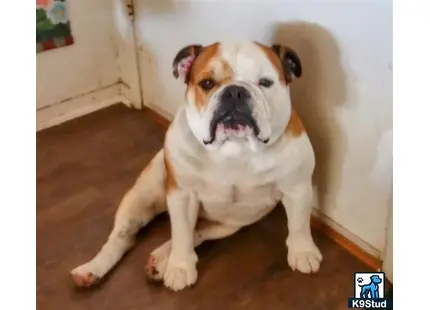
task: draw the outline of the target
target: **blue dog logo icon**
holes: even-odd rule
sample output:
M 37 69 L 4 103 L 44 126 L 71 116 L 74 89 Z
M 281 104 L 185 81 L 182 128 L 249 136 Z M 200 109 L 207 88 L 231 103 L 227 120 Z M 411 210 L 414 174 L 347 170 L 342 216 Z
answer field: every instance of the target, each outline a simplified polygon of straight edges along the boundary
M 380 276 L 376 275 L 372 275 L 370 278 L 370 283 L 366 284 L 361 284 L 359 283 L 363 281 L 362 280 L 361 278 L 357 279 L 357 281 L 360 288 L 361 286 L 360 298 L 366 299 L 370 299 L 379 298 L 379 284 L 381 284 L 383 280 Z
M 354 298 L 348 298 L 348 307 L 352 309 L 352 308 L 361 309 L 391 309 L 392 301 L 385 298 L 385 272 L 354 272 Z

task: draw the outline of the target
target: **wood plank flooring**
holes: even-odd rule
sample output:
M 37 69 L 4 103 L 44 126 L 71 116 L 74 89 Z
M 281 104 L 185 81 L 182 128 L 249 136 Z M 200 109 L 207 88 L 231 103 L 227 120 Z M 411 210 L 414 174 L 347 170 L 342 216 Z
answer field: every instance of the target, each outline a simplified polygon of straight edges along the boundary
M 366 266 L 327 238 L 316 234 L 315 239 L 324 256 L 320 273 L 311 276 L 292 272 L 287 264 L 285 242 L 287 231 L 284 210 L 280 207 L 261 221 L 225 239 L 205 243 L 198 248 L 199 262 L 199 280 L 195 287 L 176 293 L 168 291 L 161 285 L 147 283 L 144 274 L 144 267 L 150 252 L 169 238 L 169 225 L 166 216 L 160 216 L 140 233 L 136 247 L 130 252 L 99 286 L 93 289 L 75 289 L 68 273 L 71 269 L 93 257 L 105 241 L 110 231 L 115 211 L 121 199 L 140 172 L 162 145 L 165 129 L 153 121 L 148 112 L 131 110 L 122 105 L 116 105 L 37 133 L 37 310 L 92 310 L 141 310 L 246 309 L 328 310 L 347 309 L 347 298 L 353 296 L 353 273 L 357 271 L 371 271 Z

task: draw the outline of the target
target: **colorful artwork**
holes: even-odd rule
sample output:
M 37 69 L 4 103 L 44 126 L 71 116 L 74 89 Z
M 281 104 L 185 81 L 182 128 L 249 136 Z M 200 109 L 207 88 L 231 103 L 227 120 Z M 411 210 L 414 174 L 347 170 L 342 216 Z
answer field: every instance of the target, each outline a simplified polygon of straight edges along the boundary
M 56 48 L 73 44 L 73 38 L 70 25 L 68 10 L 68 0 L 36 0 L 36 53 Z

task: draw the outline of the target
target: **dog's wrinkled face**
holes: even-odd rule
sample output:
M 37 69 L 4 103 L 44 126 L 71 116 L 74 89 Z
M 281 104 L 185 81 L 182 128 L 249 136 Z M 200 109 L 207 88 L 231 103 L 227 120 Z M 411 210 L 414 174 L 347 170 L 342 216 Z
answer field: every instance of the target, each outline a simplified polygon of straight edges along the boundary
M 279 45 L 268 47 L 258 43 L 250 42 L 243 43 L 217 43 L 204 47 L 200 45 L 191 45 L 184 48 L 178 53 L 173 62 L 173 73 L 176 78 L 181 77 L 187 85 L 186 96 L 187 103 L 186 112 L 188 122 L 193 133 L 200 142 L 209 149 L 248 150 L 256 151 L 261 147 L 277 139 L 287 125 L 291 111 L 291 105 L 289 91 L 289 84 L 294 77 L 301 77 L 301 64 L 299 58 L 293 50 Z

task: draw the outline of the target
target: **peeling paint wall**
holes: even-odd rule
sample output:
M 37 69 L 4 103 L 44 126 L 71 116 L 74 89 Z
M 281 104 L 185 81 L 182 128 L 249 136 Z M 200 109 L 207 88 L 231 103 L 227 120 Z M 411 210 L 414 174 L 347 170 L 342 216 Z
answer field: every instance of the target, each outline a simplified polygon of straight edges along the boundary
M 69 3 L 71 27 L 75 42 L 73 45 L 37 54 L 37 109 L 49 106 L 117 83 L 119 79 L 118 48 L 118 43 L 114 21 L 113 6 L 112 1 L 107 0 L 74 0 Z

